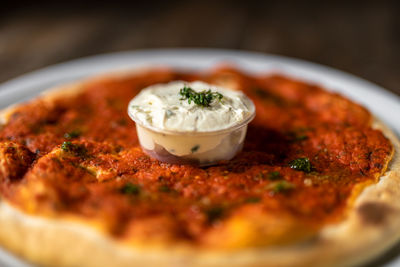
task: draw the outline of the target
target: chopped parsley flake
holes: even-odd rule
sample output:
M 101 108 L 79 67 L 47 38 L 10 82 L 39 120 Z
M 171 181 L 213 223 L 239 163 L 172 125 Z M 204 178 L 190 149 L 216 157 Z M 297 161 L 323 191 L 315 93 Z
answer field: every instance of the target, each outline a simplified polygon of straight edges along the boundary
M 171 192 L 171 188 L 169 186 L 165 185 L 161 185 L 161 187 L 160 185 L 158 189 L 161 193 L 162 192 L 166 193 Z
M 291 140 L 296 141 L 300 141 L 307 140 L 308 138 L 308 136 L 304 134 L 301 134 L 293 136 L 293 139 Z
M 269 190 L 270 188 L 273 193 L 283 193 L 288 191 L 294 189 L 295 185 L 287 181 L 284 180 L 282 181 L 275 182 L 269 185 Z
M 260 88 L 254 88 L 254 93 L 261 98 L 267 98 L 269 95 L 269 93 L 268 93 L 264 90 Z
M 85 147 L 81 145 L 77 144 L 75 144 L 69 141 L 66 141 L 62 143 L 61 148 L 64 152 L 72 153 L 75 156 L 82 157 L 86 156 L 87 151 Z
M 64 134 L 64 138 L 69 139 L 73 139 L 79 137 L 81 135 L 81 131 L 77 130 L 74 130 L 70 132 Z
M 301 131 L 292 131 L 288 133 L 288 137 L 289 137 L 291 142 L 297 142 L 307 140 L 309 138 L 304 132 L 304 130 L 299 130 Z
M 211 92 L 211 90 L 204 91 L 200 92 L 197 92 L 191 88 L 186 86 L 185 86 L 180 90 L 179 94 L 182 96 L 181 100 L 188 100 L 189 105 L 193 101 L 196 105 L 204 107 L 209 107 L 211 103 L 216 98 L 219 102 L 223 97 L 222 93 L 215 92 Z
M 214 222 L 222 217 L 224 213 L 224 209 L 223 208 L 219 206 L 216 206 L 211 208 L 207 210 L 206 211 L 207 219 L 209 223 L 213 223 Z
M 310 173 L 312 169 L 312 166 L 309 159 L 307 158 L 299 158 L 290 162 L 289 165 L 291 168 L 296 170 L 305 172 L 306 173 Z
M 267 174 L 269 175 L 267 176 L 269 180 L 277 180 L 281 178 L 281 174 L 277 171 L 273 171 Z
M 265 177 L 263 173 L 261 172 L 257 174 L 252 178 L 256 181 L 257 181 L 265 179 Z
M 271 101 L 276 104 L 281 105 L 283 104 L 283 99 L 273 94 L 272 94 L 265 89 L 261 88 L 253 88 L 253 90 L 254 94 L 258 96 L 260 98 L 264 100 L 268 100 Z
M 121 126 L 124 126 L 128 124 L 127 120 L 123 118 L 122 118 L 118 120 L 117 119 L 116 123 Z
M 122 194 L 133 195 L 138 195 L 140 192 L 140 187 L 137 185 L 130 183 L 126 183 L 120 190 L 120 191 Z
M 200 147 L 201 146 L 197 145 L 193 147 L 192 146 L 191 151 L 193 153 L 195 153 Z
M 246 199 L 245 202 L 248 203 L 257 203 L 261 201 L 262 200 L 258 197 L 250 197 Z

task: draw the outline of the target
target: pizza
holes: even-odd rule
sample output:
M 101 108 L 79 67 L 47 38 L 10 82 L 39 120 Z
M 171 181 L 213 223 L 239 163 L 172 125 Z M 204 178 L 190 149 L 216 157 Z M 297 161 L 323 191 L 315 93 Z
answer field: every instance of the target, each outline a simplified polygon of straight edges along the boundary
M 362 263 L 382 253 L 400 238 L 399 141 L 394 134 L 365 108 L 338 94 L 325 90 L 320 86 L 277 74 L 251 74 L 230 66 L 223 66 L 208 70 L 183 72 L 169 68 L 158 68 L 101 76 L 55 88 L 28 102 L 12 106 L 2 111 L 0 123 L 0 242 L 2 246 L 33 263 L 48 266 L 265 266 L 353 265 Z M 198 167 L 188 164 L 168 164 L 149 157 L 139 145 L 134 123 L 127 115 L 127 103 L 146 86 L 177 81 L 201 81 L 243 91 L 256 105 L 256 116 L 249 126 L 243 149 L 234 159 L 206 167 Z

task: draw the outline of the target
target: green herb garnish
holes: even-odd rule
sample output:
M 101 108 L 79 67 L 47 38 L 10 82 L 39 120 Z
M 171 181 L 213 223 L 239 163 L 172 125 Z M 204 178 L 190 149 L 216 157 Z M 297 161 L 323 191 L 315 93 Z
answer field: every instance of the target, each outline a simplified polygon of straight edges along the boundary
M 130 183 L 128 183 L 124 185 L 120 190 L 121 193 L 129 195 L 138 195 L 140 192 L 140 187 L 137 185 Z
M 265 179 L 265 177 L 263 173 L 261 172 L 257 174 L 253 177 L 253 180 L 257 181 Z
M 191 152 L 194 153 L 201 147 L 199 145 L 195 145 L 195 146 L 191 148 Z
M 206 211 L 207 219 L 209 223 L 212 223 L 217 220 L 221 218 L 222 217 L 224 213 L 224 209 L 223 208 L 219 206 L 216 206 L 211 208 L 207 210 Z
M 272 103 L 274 103 L 278 105 L 280 105 L 284 104 L 284 100 L 278 96 L 273 94 L 272 93 L 267 91 L 267 89 L 259 88 L 253 88 L 253 92 L 254 92 L 256 96 L 263 100 L 268 101 L 272 101 Z
M 257 203 L 261 201 L 262 200 L 258 197 L 250 197 L 246 199 L 245 202 L 248 203 Z
M 169 186 L 165 185 L 161 185 L 161 187 L 160 185 L 158 189 L 161 193 L 162 192 L 166 193 L 171 192 L 171 188 Z
M 74 130 L 70 132 L 64 134 L 64 138 L 69 139 L 73 139 L 79 137 L 81 135 L 81 131 L 77 130 Z
M 307 158 L 299 158 L 290 162 L 289 165 L 291 168 L 296 170 L 301 171 L 308 173 L 310 173 L 312 169 L 312 166 L 309 159 Z
M 296 136 L 296 141 L 308 140 L 306 139 L 308 139 L 308 136 L 306 135 L 300 135 Z
M 85 147 L 81 145 L 77 144 L 75 144 L 69 141 L 66 141 L 62 143 L 61 148 L 64 152 L 72 153 L 74 155 L 79 157 L 83 157 L 86 156 L 87 151 Z
M 273 171 L 267 174 L 269 175 L 267 176 L 269 180 L 277 180 L 281 178 L 281 176 L 279 172 L 277 171 Z
M 69 152 L 70 151 L 73 144 L 71 142 L 67 141 L 65 142 L 63 142 L 61 146 L 61 149 L 66 152 Z
M 128 121 L 126 119 L 122 118 L 118 120 L 117 119 L 116 123 L 121 126 L 124 126 L 128 124 Z
M 260 97 L 263 98 L 267 98 L 269 95 L 269 93 L 268 93 L 264 90 L 260 88 L 255 88 L 253 89 L 255 94 Z
M 274 182 L 268 186 L 270 190 L 274 193 L 283 193 L 288 191 L 294 189 L 295 185 L 291 183 L 284 180 L 282 181 Z
M 187 98 L 189 105 L 193 101 L 196 105 L 205 107 L 209 107 L 211 103 L 216 98 L 219 102 L 223 97 L 223 95 L 217 92 L 211 92 L 211 90 L 204 91 L 200 92 L 197 92 L 190 88 L 185 85 L 180 91 L 179 93 L 182 97 L 181 100 L 186 100 Z
M 291 138 L 293 142 L 307 140 L 308 138 L 308 136 L 304 134 L 300 134 L 296 135 L 292 135 Z
M 301 130 L 293 131 L 288 132 L 288 137 L 289 137 L 291 142 L 295 142 L 307 140 L 309 138 L 305 132 L 306 132 L 306 129 L 299 129 Z

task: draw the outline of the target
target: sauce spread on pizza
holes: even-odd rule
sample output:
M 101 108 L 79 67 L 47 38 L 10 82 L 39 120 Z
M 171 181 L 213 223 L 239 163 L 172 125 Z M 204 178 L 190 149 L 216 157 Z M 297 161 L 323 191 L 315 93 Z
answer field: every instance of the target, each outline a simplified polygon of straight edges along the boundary
M 231 249 L 243 247 L 276 245 L 304 240 L 310 237 L 324 225 L 336 222 L 345 216 L 345 207 L 363 186 L 375 182 L 385 169 L 393 151 L 389 140 L 379 131 L 371 128 L 372 117 L 366 109 L 337 94 L 328 92 L 319 87 L 278 75 L 266 75 L 252 76 L 229 67 L 223 67 L 207 73 L 184 73 L 161 69 L 124 77 L 107 78 L 86 83 L 78 93 L 39 99 L 17 107 L 0 130 L 0 194 L 15 206 L 29 213 L 49 217 L 64 217 L 92 223 L 122 242 L 160 245 L 181 243 L 204 247 Z M 201 168 L 188 165 L 175 165 L 162 163 L 147 156 L 139 147 L 134 124 L 126 113 L 128 103 L 141 89 L 152 84 L 169 82 L 174 80 L 201 81 L 241 90 L 254 101 L 257 111 L 256 117 L 249 126 L 243 151 L 233 159 L 214 166 Z

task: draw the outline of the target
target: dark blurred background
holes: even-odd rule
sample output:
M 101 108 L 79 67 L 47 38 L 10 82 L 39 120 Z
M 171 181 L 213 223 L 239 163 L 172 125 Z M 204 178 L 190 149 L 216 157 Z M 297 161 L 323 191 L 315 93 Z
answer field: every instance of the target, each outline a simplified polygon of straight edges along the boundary
M 295 57 L 323 64 L 349 72 L 374 82 L 400 95 L 400 6 L 399 1 L 205 1 L 165 1 L 134 2 L 114 1 L 107 2 L 93 1 L 2 1 L 0 8 L 0 83 L 29 71 L 49 65 L 80 57 L 116 51 L 169 47 L 210 47 L 249 50 Z

